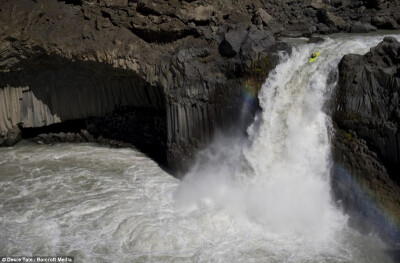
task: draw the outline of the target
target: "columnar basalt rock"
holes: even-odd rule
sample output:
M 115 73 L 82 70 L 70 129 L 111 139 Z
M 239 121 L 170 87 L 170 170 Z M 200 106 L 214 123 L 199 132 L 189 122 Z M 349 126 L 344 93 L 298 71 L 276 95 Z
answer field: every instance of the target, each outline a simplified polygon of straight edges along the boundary
M 399 98 L 400 86 L 400 43 L 394 38 L 388 37 L 364 56 L 351 54 L 344 56 L 339 65 L 339 79 L 338 86 L 333 98 L 333 112 L 332 117 L 337 129 L 333 141 L 333 154 L 337 169 L 334 170 L 333 177 L 336 192 L 338 197 L 345 200 L 344 205 L 347 210 L 360 210 L 369 199 L 370 205 L 375 207 L 376 212 L 372 213 L 370 207 L 364 207 L 364 212 L 369 211 L 364 217 L 371 222 L 379 220 L 383 229 L 400 223 L 400 135 L 400 102 Z M 386 234 L 398 242 L 400 238 L 400 234 L 397 229 L 384 229 Z M 351 180 L 345 184 L 343 179 L 347 175 L 352 175 Z M 353 187 L 358 186 L 358 190 Z M 386 211 L 390 212 L 389 216 Z
M 122 108 L 147 109 L 164 112 L 165 118 L 168 163 L 176 170 L 183 170 L 197 149 L 211 141 L 216 132 L 229 129 L 238 119 L 242 104 L 241 97 L 244 91 L 255 95 L 268 73 L 278 62 L 276 50 L 289 48 L 275 41 L 278 35 L 291 35 L 308 36 L 315 32 L 330 32 L 350 30 L 355 21 L 362 20 L 368 26 L 374 17 L 389 19 L 393 29 L 398 25 L 399 1 L 380 1 L 376 4 L 364 1 L 301 1 L 199 0 L 193 1 L 131 0 L 3 0 L 0 5 L 0 138 L 0 142 L 6 138 L 9 130 L 17 126 L 22 128 L 39 127 L 70 120 L 107 116 Z M 386 21 L 373 19 L 377 27 L 386 27 Z M 255 102 L 251 111 L 258 107 Z
M 237 7 L 231 4 L 217 5 L 204 2 L 126 1 L 84 1 L 21 0 L 2 2 L 0 23 L 4 29 L 1 33 L 0 56 L 0 99 L 1 103 L 0 128 L 1 137 L 6 138 L 9 130 L 18 126 L 24 129 L 50 125 L 71 120 L 100 117 L 105 120 L 95 122 L 108 129 L 99 129 L 107 136 L 118 139 L 127 138 L 135 143 L 133 136 L 117 135 L 115 128 L 111 134 L 107 122 L 108 116 L 126 108 L 145 110 L 158 116 L 164 114 L 159 127 L 166 127 L 164 137 L 153 141 L 154 151 L 165 151 L 169 165 L 176 171 L 184 169 L 197 149 L 205 146 L 218 130 L 226 130 L 236 122 L 238 113 L 241 108 L 241 91 L 248 89 L 257 89 L 277 61 L 271 51 L 284 46 L 276 44 L 275 39 L 270 32 L 251 25 L 252 14 L 245 9 L 232 15 L 233 22 L 223 18 L 227 13 L 231 14 Z M 236 30 L 242 30 L 241 38 L 235 40 L 235 54 L 226 59 L 220 52 L 221 42 Z M 133 118 L 144 125 L 149 121 Z M 160 132 L 151 134 L 157 138 Z

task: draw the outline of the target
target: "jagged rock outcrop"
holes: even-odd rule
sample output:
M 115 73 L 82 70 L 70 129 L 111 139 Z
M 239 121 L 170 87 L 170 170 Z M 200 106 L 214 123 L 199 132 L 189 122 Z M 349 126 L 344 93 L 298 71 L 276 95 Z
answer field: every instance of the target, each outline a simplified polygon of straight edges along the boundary
M 240 1 L 210 0 L 182 1 L 139 0 L 3 0 L 0 4 L 0 136 L 0 144 L 10 130 L 17 126 L 23 128 L 42 127 L 65 121 L 95 117 L 103 118 L 121 109 L 131 109 L 133 113 L 143 109 L 157 116 L 164 113 L 166 132 L 163 138 L 169 165 L 176 170 L 182 170 L 188 163 L 195 151 L 208 143 L 217 131 L 229 129 L 233 123 L 247 118 L 238 118 L 243 93 L 256 94 L 269 71 L 277 62 L 277 56 L 273 54 L 279 49 L 288 49 L 282 44 L 276 42 L 275 38 L 280 35 L 308 36 L 315 32 L 325 33 L 350 30 L 355 21 L 360 20 L 369 25 L 373 17 L 389 19 L 394 28 L 398 22 L 399 1 L 346 1 L 298 0 L 282 1 L 244 0 Z M 374 19 L 376 27 L 387 27 L 386 22 L 379 24 L 380 19 Z M 255 102 L 247 117 L 251 118 L 251 113 L 258 106 Z M 147 118 L 136 118 L 135 122 L 147 122 Z M 154 151 L 161 151 L 157 146 Z
M 336 193 L 340 198 L 346 200 L 344 204 L 346 209 L 361 211 L 366 219 L 372 223 L 379 223 L 382 228 L 394 228 L 385 232 L 398 242 L 400 241 L 400 233 L 394 227 L 400 223 L 400 99 L 400 43 L 394 38 L 388 37 L 364 56 L 351 54 L 344 56 L 339 65 L 339 77 L 338 86 L 333 99 L 333 112 L 332 117 L 337 129 L 333 142 L 334 147 L 333 151 L 336 167 L 333 176 Z M 346 177 L 352 178 L 347 180 Z

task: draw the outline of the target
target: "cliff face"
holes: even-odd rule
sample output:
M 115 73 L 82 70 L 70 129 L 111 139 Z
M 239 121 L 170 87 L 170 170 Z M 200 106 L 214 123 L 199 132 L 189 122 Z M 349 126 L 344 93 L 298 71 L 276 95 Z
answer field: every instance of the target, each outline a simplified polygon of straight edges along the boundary
M 217 19 L 224 21 L 222 10 L 230 14 L 234 7 L 233 3 L 224 4 L 154 1 L 38 1 L 22 0 L 18 1 L 3 1 L 1 5 L 1 22 L 0 69 L 0 99 L 1 103 L 0 130 L 2 137 L 11 137 L 7 133 L 18 125 L 23 128 L 40 127 L 70 120 L 107 116 L 123 109 L 134 111 L 145 109 L 150 113 L 155 112 L 154 119 L 161 114 L 165 116 L 165 149 L 169 165 L 176 170 L 184 168 L 181 164 L 187 164 L 195 150 L 210 141 L 217 130 L 229 129 L 241 109 L 241 92 L 255 92 L 277 60 L 272 51 L 279 49 L 271 32 L 251 25 L 251 14 L 244 8 L 237 14 L 237 21 L 211 25 L 211 21 Z M 113 137 L 126 138 L 126 134 L 117 134 L 114 129 Z M 111 126 L 103 121 L 95 121 L 102 126 Z M 141 118 L 129 119 L 133 122 L 143 122 Z M 101 126 L 96 129 L 108 134 Z M 154 141 L 155 151 L 161 150 Z M 121 133 L 133 133 L 121 128 Z
M 160 122 L 165 122 L 159 127 L 165 127 L 165 133 L 159 144 L 156 140 L 148 140 L 146 148 L 165 152 L 169 166 L 176 170 L 183 170 L 196 150 L 206 145 L 219 130 L 226 130 L 239 121 L 246 124 L 257 106 L 256 100 L 242 115 L 243 94 L 255 95 L 270 70 L 277 62 L 276 51 L 288 48 L 274 39 L 280 35 L 297 36 L 342 31 L 373 30 L 374 26 L 380 28 L 398 28 L 400 1 L 350 1 L 346 0 L 328 1 L 317 0 L 299 1 L 202 0 L 194 1 L 131 0 L 2 0 L 0 6 L 0 144 L 11 145 L 18 140 L 18 126 L 22 128 L 40 127 L 71 120 L 113 116 L 122 109 L 130 109 L 120 118 L 140 124 L 133 127 L 155 127 Z M 135 143 L 131 128 L 123 131 L 129 135 L 102 130 L 109 136 L 120 138 L 130 138 Z M 158 138 L 164 128 L 148 136 Z M 144 118 L 138 118 L 143 109 L 149 114 Z M 111 126 L 101 121 L 95 122 L 100 125 Z
M 333 141 L 334 149 L 335 168 L 333 177 L 336 193 L 340 199 L 344 200 L 345 209 L 349 211 L 361 211 L 361 217 L 365 217 L 366 221 L 373 225 L 379 223 L 381 230 L 395 240 L 400 241 L 400 233 L 396 227 L 400 222 L 400 106 L 400 44 L 396 39 L 388 37 L 381 43 L 364 56 L 351 54 L 344 56 L 339 65 L 339 80 L 337 90 L 333 102 L 333 120 L 338 128 Z

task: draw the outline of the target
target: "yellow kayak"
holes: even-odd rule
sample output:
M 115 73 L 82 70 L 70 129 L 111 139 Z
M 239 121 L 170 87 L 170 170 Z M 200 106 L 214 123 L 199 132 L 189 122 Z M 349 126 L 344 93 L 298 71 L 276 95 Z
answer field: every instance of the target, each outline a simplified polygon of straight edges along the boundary
M 309 63 L 311 63 L 317 59 L 319 55 L 319 52 L 315 52 L 316 57 L 312 58 L 309 58 Z

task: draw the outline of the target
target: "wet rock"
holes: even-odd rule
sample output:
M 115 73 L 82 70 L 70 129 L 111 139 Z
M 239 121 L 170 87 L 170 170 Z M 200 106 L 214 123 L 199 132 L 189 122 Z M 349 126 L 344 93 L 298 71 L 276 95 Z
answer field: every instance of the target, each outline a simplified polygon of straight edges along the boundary
M 317 31 L 321 34 L 328 34 L 333 33 L 333 30 L 329 27 L 323 23 L 319 23 L 318 25 L 317 23 Z
M 86 130 L 81 130 L 81 132 L 80 132 L 83 137 L 83 139 L 89 142 L 95 142 L 95 140 L 94 136 L 93 136 Z
M 78 134 L 71 133 L 67 133 L 65 136 L 65 141 L 68 142 L 80 142 L 80 135 Z
M 377 29 L 376 27 L 371 25 L 371 24 L 357 22 L 355 23 L 354 23 L 350 30 L 350 33 L 367 33 L 372 31 L 376 31 Z
M 300 31 L 284 31 L 279 35 L 283 37 L 297 38 L 302 37 L 304 34 L 304 32 Z
M 324 39 L 320 37 L 310 37 L 308 41 L 308 43 L 319 43 L 323 41 L 324 41 Z
M 21 139 L 21 132 L 18 126 L 16 126 L 14 127 L 8 131 L 4 142 L 4 146 L 12 146 L 19 142 Z

